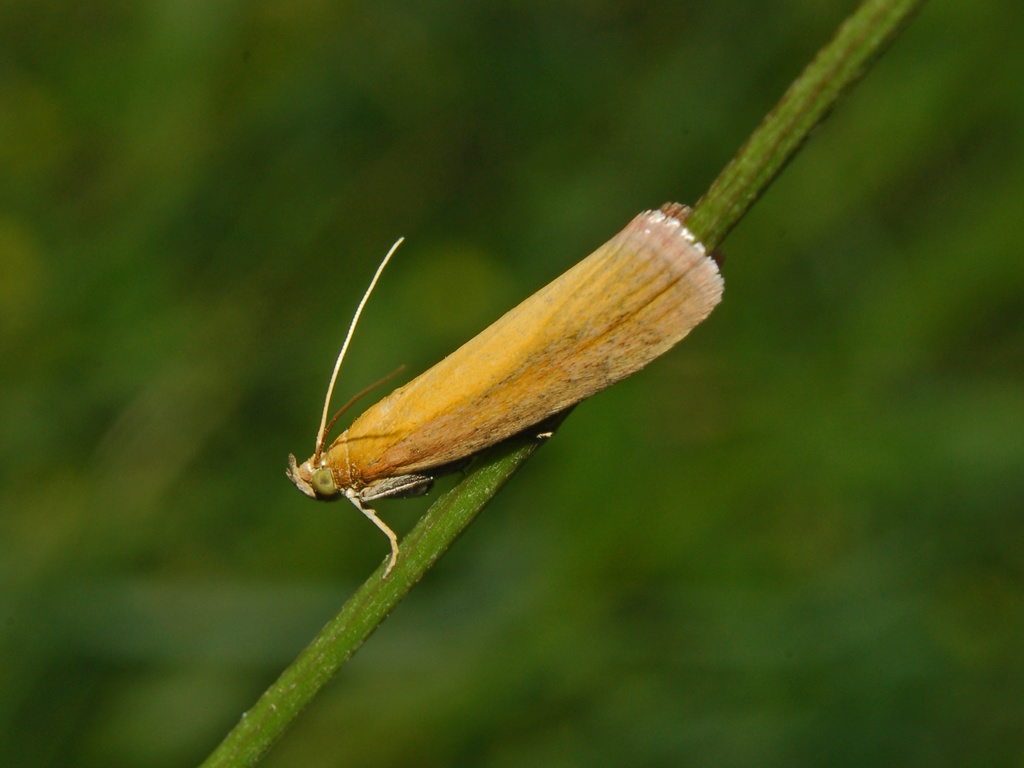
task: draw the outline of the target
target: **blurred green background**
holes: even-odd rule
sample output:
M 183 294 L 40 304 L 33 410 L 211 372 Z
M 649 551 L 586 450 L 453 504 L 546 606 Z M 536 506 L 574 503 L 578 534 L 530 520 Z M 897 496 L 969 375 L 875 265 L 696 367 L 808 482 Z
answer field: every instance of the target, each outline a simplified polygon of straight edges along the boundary
M 638 211 L 672 200 L 694 203 L 854 2 L 372 2 L 0 2 L 0 340 L 3 360 L 0 513 L 0 764 L 7 766 L 180 766 L 199 762 L 387 553 L 387 541 L 351 507 L 309 503 L 284 478 L 287 453 L 310 454 L 329 370 L 354 307 L 380 257 L 399 234 L 408 238 L 367 309 L 339 388 L 340 400 L 404 362 L 418 373 L 615 233 Z M 1024 765 L 1024 263 L 1019 242 L 1024 204 L 1024 5 L 1017 1 L 934 0 L 725 243 L 725 302 L 684 344 L 640 374 L 580 407 L 301 718 L 264 763 L 269 766 L 711 766 Z M 431 499 L 381 502 L 381 515 L 406 532 Z

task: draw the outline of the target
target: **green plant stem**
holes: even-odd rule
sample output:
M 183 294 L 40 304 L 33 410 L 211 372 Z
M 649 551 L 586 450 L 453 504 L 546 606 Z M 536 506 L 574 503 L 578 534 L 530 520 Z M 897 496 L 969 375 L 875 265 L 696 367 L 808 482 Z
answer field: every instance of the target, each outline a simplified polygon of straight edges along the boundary
M 401 543 L 401 556 L 388 579 L 382 579 L 383 563 L 241 720 L 202 765 L 206 768 L 254 766 L 303 708 L 353 654 L 537 447 L 538 441 L 520 440 L 503 444 L 484 454 L 458 486 L 442 496 Z M 893 40 L 925 0 L 866 0 L 840 28 L 835 36 L 798 78 L 695 207 L 687 224 L 710 249 L 718 246 L 837 102 Z
M 815 127 L 824 120 L 840 99 L 866 72 L 877 58 L 885 51 L 915 14 L 924 4 L 926 0 L 866 0 L 840 27 L 835 35 L 798 77 L 695 206 L 686 224 L 709 249 L 716 248 L 797 152 Z

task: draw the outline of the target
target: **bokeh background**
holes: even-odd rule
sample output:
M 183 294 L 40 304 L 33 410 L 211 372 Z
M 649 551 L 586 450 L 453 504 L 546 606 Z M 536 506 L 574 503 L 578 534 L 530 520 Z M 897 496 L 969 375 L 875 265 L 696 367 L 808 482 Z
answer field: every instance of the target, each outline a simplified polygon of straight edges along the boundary
M 695 202 L 854 2 L 488 2 L 265 0 L 261 2 L 0 2 L 0 409 L 0 764 L 7 766 L 178 766 L 198 763 L 387 553 L 386 540 L 350 507 L 309 503 L 283 477 L 287 453 L 310 454 L 328 373 L 354 307 L 380 257 L 399 234 L 408 238 L 367 309 L 339 390 L 341 400 L 402 363 L 418 373 L 620 229 L 637 211 L 671 200 Z M 725 243 L 725 302 L 684 344 L 634 378 L 580 406 L 271 752 L 266 766 L 854 766 L 1021 765 L 1024 742 L 1024 172 L 1024 5 L 1017 1 L 934 0 Z M 404 533 L 430 499 L 380 503 L 382 516 Z

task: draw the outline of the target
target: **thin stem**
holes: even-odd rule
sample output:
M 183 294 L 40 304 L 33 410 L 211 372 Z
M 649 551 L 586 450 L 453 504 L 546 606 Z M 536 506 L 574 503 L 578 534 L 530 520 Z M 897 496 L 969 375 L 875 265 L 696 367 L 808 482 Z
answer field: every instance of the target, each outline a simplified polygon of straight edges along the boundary
M 797 152 L 817 125 L 824 120 L 840 99 L 867 71 L 875 60 L 885 51 L 915 14 L 924 4 L 926 0 L 867 0 L 841 25 L 836 34 L 805 69 L 695 206 L 686 226 L 710 249 L 716 248 Z

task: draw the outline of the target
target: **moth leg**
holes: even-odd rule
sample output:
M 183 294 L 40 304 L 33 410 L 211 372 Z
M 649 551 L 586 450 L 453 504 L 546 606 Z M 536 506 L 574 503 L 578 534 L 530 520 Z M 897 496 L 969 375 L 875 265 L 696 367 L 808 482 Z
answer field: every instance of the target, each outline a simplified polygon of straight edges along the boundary
M 422 495 L 429 491 L 433 483 L 434 475 L 423 475 L 409 474 L 377 480 L 372 484 L 358 491 L 358 497 L 363 501 L 371 501 L 382 498 L 396 498 Z
M 396 562 L 399 551 L 398 539 L 392 529 L 378 517 L 375 510 L 367 504 L 375 499 L 419 495 L 427 492 L 433 483 L 433 476 L 412 474 L 382 479 L 360 490 L 348 490 L 345 495 L 364 515 L 388 537 L 391 545 L 391 556 L 382 578 L 387 578 Z
M 360 498 L 356 493 L 348 495 L 349 500 L 380 530 L 388 537 L 391 547 L 391 552 L 389 560 L 385 570 L 381 579 L 386 579 L 396 562 L 399 551 L 398 539 L 393 530 L 377 516 L 376 512 Z

